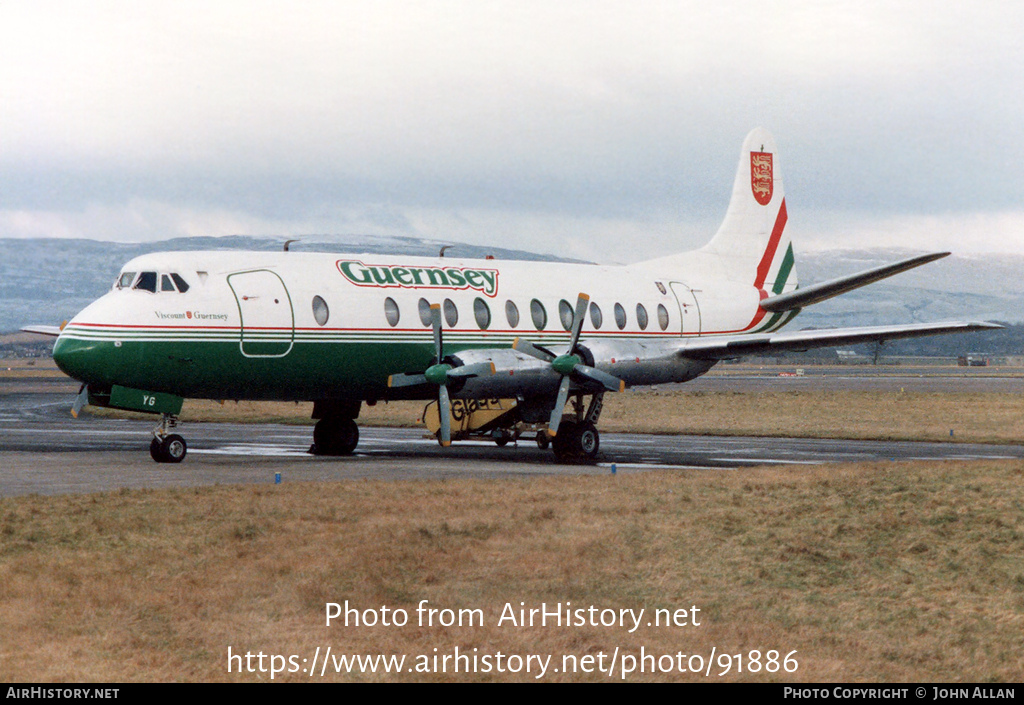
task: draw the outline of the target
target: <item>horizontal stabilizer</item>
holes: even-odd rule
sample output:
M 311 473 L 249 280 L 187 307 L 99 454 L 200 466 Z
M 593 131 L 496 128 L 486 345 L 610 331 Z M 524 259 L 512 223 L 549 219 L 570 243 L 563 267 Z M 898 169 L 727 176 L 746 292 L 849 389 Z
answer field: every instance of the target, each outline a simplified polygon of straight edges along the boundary
M 61 331 L 61 327 L 55 326 L 33 325 L 35 326 L 26 326 L 19 329 L 24 332 L 32 333 L 55 337 L 60 335 Z
M 786 293 L 763 299 L 760 304 L 762 309 L 772 312 L 786 311 L 814 304 L 908 270 L 948 256 L 949 251 L 918 256 L 887 265 L 874 268 L 858 273 L 805 287 Z
M 687 358 L 713 360 L 729 359 L 747 355 L 791 351 L 803 351 L 815 348 L 864 343 L 941 334 L 961 333 L 1002 328 L 1001 325 L 985 322 L 944 322 L 946 323 L 918 324 L 811 330 L 763 335 L 743 335 L 710 337 L 681 342 L 676 354 Z

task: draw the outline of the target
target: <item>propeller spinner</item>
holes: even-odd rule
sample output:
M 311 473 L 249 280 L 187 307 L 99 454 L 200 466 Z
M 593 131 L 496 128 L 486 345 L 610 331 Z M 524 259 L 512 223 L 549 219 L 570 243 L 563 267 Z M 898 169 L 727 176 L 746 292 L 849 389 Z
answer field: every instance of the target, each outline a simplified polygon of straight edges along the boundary
M 585 364 L 578 344 L 586 312 L 589 305 L 589 295 L 580 292 L 577 300 L 571 332 L 571 341 L 567 353 L 557 356 L 549 350 L 519 338 L 514 341 L 513 349 L 550 363 L 554 371 L 561 376 L 556 402 L 548 424 L 548 434 L 555 437 L 566 404 L 571 383 L 575 381 L 579 384 L 599 384 L 609 391 L 622 392 L 625 388 L 625 382 L 612 375 Z

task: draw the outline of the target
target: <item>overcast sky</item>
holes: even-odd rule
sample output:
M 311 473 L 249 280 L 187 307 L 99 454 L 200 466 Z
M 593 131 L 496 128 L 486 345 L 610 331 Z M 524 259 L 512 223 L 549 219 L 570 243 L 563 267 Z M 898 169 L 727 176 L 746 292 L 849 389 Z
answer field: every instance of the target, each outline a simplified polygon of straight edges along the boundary
M 800 249 L 875 246 L 1024 253 L 1024 3 L 1014 2 L 571 2 L 428 2 L 226 2 L 48 2 L 0 2 L 0 237 L 58 236 L 137 242 L 185 235 L 377 233 L 508 246 L 608 262 L 631 262 L 703 245 L 724 215 L 744 135 L 761 125 L 777 137 L 792 232 Z

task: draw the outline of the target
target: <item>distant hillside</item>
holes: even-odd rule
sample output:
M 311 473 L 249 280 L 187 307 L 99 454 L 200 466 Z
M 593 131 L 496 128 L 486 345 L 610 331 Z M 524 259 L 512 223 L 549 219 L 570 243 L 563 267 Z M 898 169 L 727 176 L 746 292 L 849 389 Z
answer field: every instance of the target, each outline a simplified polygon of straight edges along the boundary
M 794 327 L 832 327 L 972 319 L 1024 322 L 1024 256 L 987 254 L 983 255 L 954 255 L 807 308 L 793 322 Z M 874 249 L 855 251 L 830 251 L 797 255 L 796 266 L 801 285 L 807 285 L 913 256 L 923 252 L 891 249 Z

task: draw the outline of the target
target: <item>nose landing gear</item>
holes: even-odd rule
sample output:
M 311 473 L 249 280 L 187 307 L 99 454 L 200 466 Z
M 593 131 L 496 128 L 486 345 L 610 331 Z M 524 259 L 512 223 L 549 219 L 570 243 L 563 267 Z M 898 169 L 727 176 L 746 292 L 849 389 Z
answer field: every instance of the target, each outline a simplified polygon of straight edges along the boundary
M 180 435 L 169 431 L 177 427 L 177 417 L 173 415 L 164 413 L 161 422 L 154 430 L 154 437 L 150 445 L 150 453 L 153 460 L 159 463 L 180 463 L 185 457 L 187 453 L 187 445 L 185 439 Z

